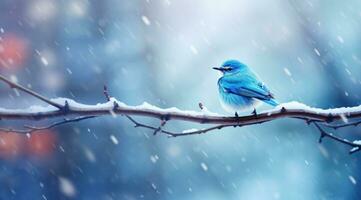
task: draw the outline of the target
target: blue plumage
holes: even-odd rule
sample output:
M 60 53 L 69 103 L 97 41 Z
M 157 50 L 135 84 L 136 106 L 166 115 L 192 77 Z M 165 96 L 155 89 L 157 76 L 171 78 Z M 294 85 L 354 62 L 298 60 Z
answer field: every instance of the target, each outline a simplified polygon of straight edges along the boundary
M 270 91 L 256 76 L 246 65 L 236 60 L 229 60 L 224 62 L 221 67 L 217 68 L 212 68 L 222 72 L 223 76 L 218 80 L 218 85 L 221 103 L 224 108 L 228 111 L 232 112 L 243 111 L 250 109 L 255 109 L 258 103 L 264 102 L 268 104 L 273 106 L 277 106 L 278 104 L 273 95 Z

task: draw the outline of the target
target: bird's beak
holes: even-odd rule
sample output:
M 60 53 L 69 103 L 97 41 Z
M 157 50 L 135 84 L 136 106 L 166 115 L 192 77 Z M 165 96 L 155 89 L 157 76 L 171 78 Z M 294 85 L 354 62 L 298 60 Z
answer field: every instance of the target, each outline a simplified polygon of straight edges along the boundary
M 217 67 L 213 67 L 214 70 L 222 71 L 222 69 Z

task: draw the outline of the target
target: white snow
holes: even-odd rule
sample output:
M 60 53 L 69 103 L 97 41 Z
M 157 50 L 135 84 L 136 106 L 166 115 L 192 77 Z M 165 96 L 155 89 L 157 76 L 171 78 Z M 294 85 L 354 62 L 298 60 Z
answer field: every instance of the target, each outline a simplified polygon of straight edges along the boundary
M 207 165 L 206 164 L 202 162 L 201 165 L 202 169 L 205 171 L 209 170 L 208 169 Z
M 72 73 L 71 69 L 67 68 L 66 67 L 67 72 L 71 75 Z
M 357 181 L 356 180 L 353 176 L 349 175 L 348 177 L 352 184 L 356 185 Z
M 183 130 L 182 133 L 188 133 L 198 131 L 198 129 L 193 128 L 191 129 Z
M 284 73 L 285 71 L 286 75 L 291 76 L 292 76 L 292 75 L 288 68 L 284 68 Z
M 359 147 L 353 147 L 350 151 L 350 152 L 354 152 L 359 150 Z
M 318 49 L 314 48 L 315 53 L 319 56 L 320 56 L 320 51 L 319 53 Z
M 303 64 L 303 62 L 302 58 L 298 57 L 297 58 L 297 59 L 299 63 Z
M 165 2 L 168 6 L 172 4 L 171 3 L 170 0 L 165 0 Z
M 337 38 L 340 43 L 344 43 L 344 40 L 342 36 L 337 36 Z
M 104 103 L 99 103 L 94 105 L 90 105 L 79 103 L 71 99 L 65 98 L 56 98 L 50 100 L 64 106 L 66 101 L 67 101 L 70 108 L 75 111 L 89 111 L 94 110 L 111 112 L 114 107 L 114 101 L 118 104 L 120 110 L 134 111 L 141 110 L 147 112 L 157 112 L 164 115 L 171 114 L 179 115 L 201 117 L 199 116 L 219 117 L 223 115 L 209 111 L 205 106 L 201 111 L 196 111 L 182 110 L 176 107 L 164 108 L 160 108 L 146 102 L 140 105 L 135 106 L 131 106 L 112 98 L 108 102 Z M 271 115 L 274 113 L 280 112 L 282 108 L 284 108 L 289 111 L 304 111 L 311 112 L 319 114 L 326 114 L 339 115 L 345 121 L 349 120 L 347 118 L 351 112 L 361 112 L 361 105 L 353 107 L 344 107 L 328 109 L 324 109 L 311 107 L 304 104 L 296 101 L 291 102 L 283 103 L 272 109 L 263 112 Z M 30 107 L 23 109 L 12 109 L 0 108 L 0 113 L 3 114 L 35 114 L 41 112 L 53 112 L 59 109 L 49 105 L 44 106 L 34 105 Z M 186 133 L 191 130 L 185 130 Z
M 87 12 L 87 8 L 86 4 L 80 1 L 74 1 L 70 3 L 68 9 L 72 15 L 80 17 L 84 16 Z
M 152 155 L 151 154 L 150 159 L 152 163 L 156 163 L 157 162 L 159 158 L 158 155 Z
M 76 193 L 76 190 L 72 182 L 68 179 L 64 177 L 59 177 L 59 184 L 60 190 L 65 196 L 70 197 L 74 197 Z
M 148 26 L 152 25 L 151 24 L 150 19 L 149 21 L 148 17 L 143 15 L 141 18 L 144 24 Z
M 45 106 L 33 105 L 28 108 L 24 109 L 12 109 L 0 108 L 0 113 L 30 113 L 47 112 L 55 111 L 58 109 L 51 106 Z
M 344 123 L 348 123 L 348 120 L 346 116 L 344 115 L 346 114 L 340 114 L 340 116 L 341 118 Z
M 86 157 L 89 161 L 93 163 L 96 162 L 96 158 L 93 152 L 88 148 L 84 147 L 84 153 Z
M 361 140 L 356 140 L 352 142 L 355 144 L 360 145 L 361 145 Z
M 206 115 L 212 115 L 216 116 L 220 114 L 214 113 L 208 110 L 208 108 L 203 105 L 202 108 L 201 112 Z
M 15 83 L 19 83 L 18 82 L 17 76 L 13 75 L 11 75 L 10 78 L 11 81 Z
M 291 110 L 295 111 L 300 110 L 305 110 L 319 114 L 328 114 L 339 115 L 346 114 L 345 117 L 349 114 L 347 113 L 356 112 L 361 112 L 361 105 L 353 107 L 345 107 L 326 109 L 316 108 L 308 106 L 302 103 L 296 101 L 292 101 L 292 102 L 283 103 L 279 105 L 270 111 L 272 111 L 281 110 L 283 106 L 286 110 Z
M 155 183 L 151 183 L 152 188 L 155 190 L 157 189 L 157 185 L 156 187 Z
M 349 69 L 345 68 L 346 73 L 347 73 L 350 77 L 352 73 L 351 73 Z
M 44 66 L 48 66 L 48 64 L 49 64 L 47 59 L 44 57 L 42 57 L 40 58 L 42 63 L 43 63 Z
M 202 115 L 219 116 L 219 114 L 207 111 L 200 112 L 194 111 L 184 111 L 179 109 L 175 107 L 168 108 L 164 109 L 157 107 L 146 102 L 143 103 L 143 104 L 136 106 L 129 106 L 121 102 L 118 102 L 120 106 L 120 107 L 125 108 L 133 109 L 137 110 L 141 109 L 142 110 L 154 111 L 162 113 L 172 113 L 177 114 L 190 115 L 194 116 L 195 115 L 197 116 Z
M 110 135 L 110 138 L 112 142 L 116 145 L 120 143 L 119 142 L 118 140 L 114 135 Z
M 309 163 L 306 159 L 305 161 L 305 164 L 308 165 L 309 165 Z
M 198 53 L 198 51 L 195 46 L 191 45 L 190 44 L 190 49 L 193 54 L 197 55 Z
M 178 145 L 174 144 L 172 144 L 167 148 L 167 152 L 170 156 L 175 157 L 181 154 L 181 149 Z

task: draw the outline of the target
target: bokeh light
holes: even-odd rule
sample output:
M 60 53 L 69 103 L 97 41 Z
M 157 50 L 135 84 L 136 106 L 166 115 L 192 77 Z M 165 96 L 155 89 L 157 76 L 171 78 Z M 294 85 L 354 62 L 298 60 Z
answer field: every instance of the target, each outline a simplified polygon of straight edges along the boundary
M 137 105 L 147 102 L 162 108 L 175 107 L 184 110 L 199 110 L 199 101 L 209 110 L 224 115 L 230 115 L 222 109 L 218 100 L 217 81 L 219 74 L 210 68 L 219 66 L 225 59 L 238 59 L 253 69 L 275 95 L 279 102 L 298 101 L 314 107 L 327 108 L 359 105 L 361 101 L 361 37 L 361 0 L 337 1 L 310 0 L 306 1 L 196 0 L 134 0 L 130 1 L 108 0 L 2 0 L 0 4 L 0 73 L 49 98 L 65 97 L 87 104 L 104 103 L 103 86 L 108 86 L 110 95 L 129 105 Z M 223 129 L 201 135 L 171 139 L 161 134 L 153 136 L 151 131 L 136 128 L 122 116 L 112 117 L 98 117 L 90 120 L 73 123 L 31 134 L 0 133 L 0 199 L 98 199 L 102 200 L 125 199 L 170 199 L 174 200 L 223 199 L 358 199 L 361 195 L 360 154 L 348 155 L 349 148 L 327 140 L 318 145 L 318 132 L 313 127 L 292 119 L 274 121 L 254 126 Z M 46 104 L 37 99 L 0 83 L 0 108 L 35 109 Z M 38 121 L 10 121 L 0 120 L 0 128 L 10 127 L 23 130 L 24 125 L 46 126 L 63 118 Z M 176 131 L 206 127 L 198 124 L 169 121 L 164 128 Z M 351 130 L 337 130 L 336 134 L 341 134 L 352 140 L 361 138 L 359 126 Z M 157 128 L 161 122 L 157 120 L 138 117 L 142 121 Z M 264 105 L 259 108 L 259 112 L 271 108 Z
M 7 70 L 14 70 L 18 69 L 23 66 L 26 59 L 28 55 L 27 49 L 28 49 L 26 40 L 23 38 L 14 34 L 6 33 L 8 34 L 1 35 L 0 38 L 0 67 Z

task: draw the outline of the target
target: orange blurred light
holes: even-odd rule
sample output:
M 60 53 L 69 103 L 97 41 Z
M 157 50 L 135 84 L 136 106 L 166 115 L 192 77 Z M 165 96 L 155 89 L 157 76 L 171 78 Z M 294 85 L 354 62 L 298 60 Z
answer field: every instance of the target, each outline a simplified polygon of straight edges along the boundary
M 21 135 L 16 133 L 6 132 L 8 133 L 2 132 L 0 132 L 0 157 L 3 158 L 9 159 L 15 157 L 21 153 L 23 145 L 23 135 Z
M 56 144 L 56 137 L 55 133 L 49 130 L 43 130 L 35 133 L 31 134 L 30 138 L 27 141 L 27 149 L 24 151 L 28 154 L 34 156 L 46 156 L 50 155 L 54 151 Z
M 7 34 L 5 35 L 0 37 L 0 67 L 2 68 L 15 70 L 22 66 L 27 56 L 27 45 L 26 40 L 14 34 Z
M 15 159 L 24 154 L 41 158 L 49 155 L 54 152 L 55 147 L 56 143 L 56 137 L 55 133 L 49 130 L 44 130 L 36 132 L 30 135 L 30 137 L 26 135 L 10 132 L 0 132 L 0 158 L 9 159 Z

